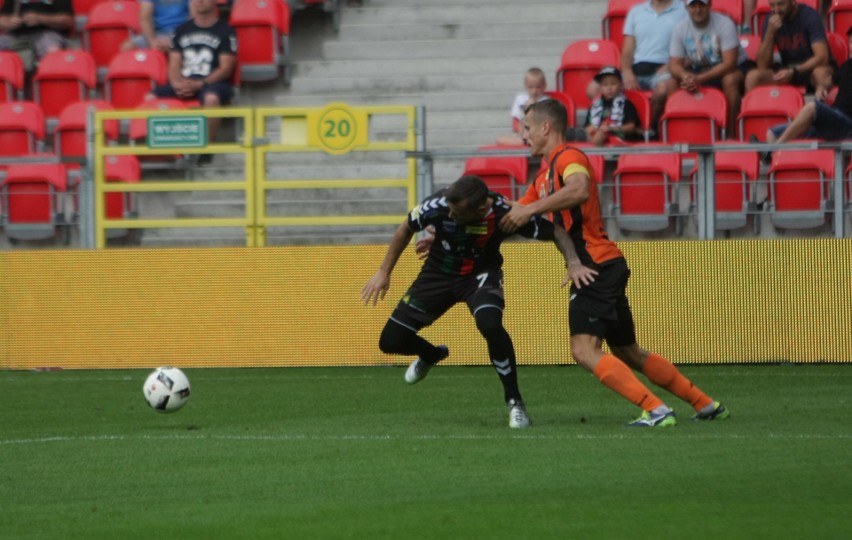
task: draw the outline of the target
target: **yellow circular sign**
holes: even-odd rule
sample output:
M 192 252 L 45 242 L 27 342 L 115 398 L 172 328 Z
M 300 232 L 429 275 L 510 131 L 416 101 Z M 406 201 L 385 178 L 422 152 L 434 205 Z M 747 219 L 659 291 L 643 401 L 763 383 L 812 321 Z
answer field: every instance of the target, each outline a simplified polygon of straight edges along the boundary
M 341 154 L 350 151 L 355 144 L 360 126 L 352 109 L 344 104 L 334 103 L 329 105 L 321 112 L 317 126 L 319 142 L 328 153 Z

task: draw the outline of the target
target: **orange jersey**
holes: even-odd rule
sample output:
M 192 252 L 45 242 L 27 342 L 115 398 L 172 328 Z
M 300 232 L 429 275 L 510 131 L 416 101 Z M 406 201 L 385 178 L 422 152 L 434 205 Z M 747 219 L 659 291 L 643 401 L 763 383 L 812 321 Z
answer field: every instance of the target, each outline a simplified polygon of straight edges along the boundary
M 576 251 L 584 265 L 591 263 L 599 264 L 624 256 L 615 243 L 608 238 L 601 215 L 598 185 L 599 180 L 595 176 L 587 156 L 581 151 L 566 144 L 555 149 L 545 160 L 544 166 L 528 189 L 525 195 L 519 199 L 518 203 L 526 205 L 548 196 L 551 192 L 561 188 L 564 184 L 563 179 L 576 172 L 584 173 L 590 178 L 589 198 L 578 207 L 561 210 L 559 214 L 566 230 L 574 243 Z M 550 215 L 549 219 L 554 222 L 554 216 Z M 552 170 L 554 178 L 550 177 Z

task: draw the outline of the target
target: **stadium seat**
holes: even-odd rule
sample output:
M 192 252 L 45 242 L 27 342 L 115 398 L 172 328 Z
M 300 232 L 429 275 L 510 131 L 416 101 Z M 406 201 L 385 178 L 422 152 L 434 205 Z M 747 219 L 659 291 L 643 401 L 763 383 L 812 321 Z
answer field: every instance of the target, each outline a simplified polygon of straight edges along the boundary
M 290 51 L 289 43 L 290 23 L 290 13 L 288 5 L 284 0 L 237 0 L 232 8 L 229 21 L 236 31 L 239 46 L 237 52 L 237 64 L 242 81 L 270 81 L 278 79 L 283 70 L 285 84 L 289 84 L 290 77 L 288 62 Z
M 563 52 L 560 66 L 556 74 L 557 90 L 569 94 L 578 108 L 585 109 L 589 108 L 590 102 L 586 92 L 589 83 L 603 66 L 620 66 L 620 48 L 611 41 L 600 39 L 585 39 L 575 41 L 568 45 Z
M 548 91 L 544 94 L 550 98 L 560 102 L 566 109 L 567 115 L 567 126 L 572 127 L 576 126 L 576 106 L 573 100 L 569 94 L 565 92 L 552 91 Z
M 852 0 L 833 0 L 828 8 L 826 15 L 827 19 L 827 31 L 845 36 L 852 23 Z
M 726 230 L 744 227 L 747 223 L 749 214 L 755 212 L 757 208 L 753 197 L 755 184 L 759 177 L 759 160 L 757 151 L 745 151 L 728 150 L 714 152 L 715 229 L 720 230 Z M 697 176 L 697 162 L 690 174 L 691 184 L 695 187 Z
M 651 154 L 623 154 L 619 157 L 613 177 L 613 200 L 612 213 L 620 229 L 632 231 L 651 231 L 664 230 L 670 227 L 679 210 L 676 189 L 681 177 L 681 157 L 678 153 L 667 152 Z
M 111 0 L 96 4 L 89 14 L 87 22 L 83 30 L 82 41 L 83 49 L 90 52 L 95 61 L 99 80 L 103 80 L 112 59 L 120 50 L 122 43 L 141 32 L 139 20 L 139 5 L 136 1 L 122 0 Z
M 756 63 L 757 53 L 759 49 L 761 40 L 759 36 L 748 34 L 741 34 L 739 38 L 741 46 L 744 50 L 748 59 Z
M 104 99 L 118 109 L 134 109 L 144 100 L 145 95 L 152 91 L 156 86 L 165 84 L 167 77 L 167 62 L 164 54 L 154 50 L 133 50 L 118 53 L 110 63 L 104 82 Z
M 827 40 L 832 55 L 837 66 L 841 66 L 849 57 L 850 52 L 848 38 L 843 34 L 832 32 L 827 32 Z
M 528 156 L 518 156 L 474 155 L 466 160 L 463 174 L 479 176 L 486 182 L 490 190 L 506 197 L 511 200 L 517 200 L 525 190 L 523 186 L 527 183 L 528 175 Z M 478 151 L 518 151 L 529 152 L 526 146 L 501 146 L 493 145 L 480 147 Z
M 19 101 L 0 104 L 0 156 L 9 157 L 17 157 L 26 156 L 38 153 L 42 150 L 45 142 L 45 120 L 41 109 L 36 103 L 25 101 Z
M 86 130 L 90 108 L 97 110 L 111 110 L 115 109 L 108 103 L 100 100 L 89 100 L 74 103 L 67 106 L 60 115 L 54 135 L 53 151 L 64 160 L 73 160 L 78 162 L 87 157 L 87 137 Z M 104 122 L 105 140 L 109 142 L 116 142 L 119 137 L 119 125 L 117 120 Z
M 768 129 L 776 125 L 790 122 L 797 115 L 804 105 L 804 100 L 801 93 L 794 87 L 783 85 L 778 86 L 762 86 L 754 88 L 743 97 L 741 104 L 741 109 L 737 119 L 738 125 L 739 140 L 747 142 L 752 134 L 760 141 L 766 142 L 766 133 Z
M 141 178 L 141 168 L 139 160 L 136 156 L 128 155 L 121 156 L 111 155 L 105 157 L 104 168 L 104 177 L 106 182 L 140 183 Z M 105 198 L 105 219 L 116 220 L 126 219 L 136 216 L 135 199 L 135 194 L 130 192 L 109 192 L 104 194 Z M 129 229 L 108 228 L 106 232 L 108 238 L 117 238 L 126 236 L 130 233 Z
M 826 221 L 826 215 L 831 206 L 829 202 L 831 198 L 830 184 L 834 177 L 835 169 L 834 151 L 830 150 L 779 150 L 774 153 L 772 161 L 768 170 L 770 213 L 771 221 L 776 228 L 806 229 L 823 225 Z
M 82 32 L 88 19 L 89 14 L 94 7 L 96 5 L 108 0 L 71 0 L 72 6 L 75 17 L 75 28 L 76 32 Z
M 4 211 L 3 224 L 6 236 L 13 240 L 42 240 L 56 237 L 60 226 L 64 230 L 63 242 L 67 244 L 70 237 L 69 222 L 65 220 L 63 194 L 69 191 L 69 183 L 66 168 L 62 163 L 38 164 L 17 164 L 9 165 L 5 177 L 0 185 L 0 197 L 2 197 Z
M 742 25 L 744 19 L 743 8 L 743 0 L 713 0 L 712 5 L 712 10 L 729 16 L 738 27 Z
M 663 115 L 660 121 L 660 130 L 663 141 L 667 143 L 713 144 L 720 139 L 724 139 L 727 114 L 727 105 L 725 96 L 719 89 L 704 87 L 698 92 L 692 93 L 682 90 L 678 90 L 667 99 Z
M 68 105 L 78 101 L 92 99 L 96 89 L 97 79 L 94 58 L 88 53 L 81 50 L 62 50 L 47 54 L 40 62 L 33 80 L 33 101 L 40 105 L 47 121 L 48 130 L 51 131 L 62 111 Z
M 636 90 L 625 90 L 625 96 L 634 106 L 639 117 L 640 123 L 639 127 L 641 128 L 646 143 L 650 140 L 650 135 L 653 128 L 651 124 L 651 106 L 650 97 L 647 92 Z
M 592 171 L 599 184 L 605 182 L 605 170 L 606 164 L 604 155 L 600 154 L 590 155 L 591 154 L 586 154 L 592 168 Z M 584 151 L 588 148 L 599 148 L 592 144 L 585 142 L 578 142 L 574 143 L 569 143 L 574 147 Z M 541 165 L 544 167 L 544 163 Z
M 642 2 L 644 0 L 609 0 L 607 10 L 602 19 L 602 38 L 611 41 L 620 49 L 623 47 L 623 28 L 625 20 L 629 11 L 633 6 Z
M 25 75 L 24 66 L 20 56 L 17 53 L 9 51 L 0 51 L 0 103 L 12 101 L 17 101 L 23 99 Z

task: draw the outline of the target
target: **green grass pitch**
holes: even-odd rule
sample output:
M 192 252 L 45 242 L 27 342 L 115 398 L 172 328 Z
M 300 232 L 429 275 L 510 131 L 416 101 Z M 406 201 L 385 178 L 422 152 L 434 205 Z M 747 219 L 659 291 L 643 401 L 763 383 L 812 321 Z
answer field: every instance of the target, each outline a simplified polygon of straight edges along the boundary
M 639 412 L 578 367 L 520 367 L 520 381 L 534 426 L 527 430 L 509 430 L 499 382 L 491 368 L 438 367 L 416 387 L 403 384 L 403 368 L 188 369 L 194 395 L 184 409 L 172 415 L 158 415 L 143 402 L 141 387 L 148 371 L 0 372 L 0 539 L 70 538 L 103 539 L 163 538 L 502 539 L 847 539 L 852 536 L 852 365 L 728 365 L 681 367 L 684 373 L 731 408 L 732 418 L 722 422 L 691 422 L 691 408 L 660 391 L 679 414 L 680 425 L 665 430 L 641 430 L 622 427 Z

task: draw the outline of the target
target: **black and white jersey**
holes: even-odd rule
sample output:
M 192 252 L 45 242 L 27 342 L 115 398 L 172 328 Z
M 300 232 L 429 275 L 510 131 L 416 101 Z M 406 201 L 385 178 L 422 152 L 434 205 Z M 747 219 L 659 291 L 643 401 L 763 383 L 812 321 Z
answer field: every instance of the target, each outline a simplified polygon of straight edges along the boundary
M 172 39 L 171 47 L 172 51 L 180 52 L 182 56 L 182 67 L 181 76 L 188 78 L 203 78 L 207 76 L 218 68 L 220 55 L 227 54 L 235 55 L 237 51 L 237 42 L 235 30 L 224 19 L 220 19 L 213 25 L 207 28 L 197 26 L 193 20 L 189 20 L 178 27 Z

